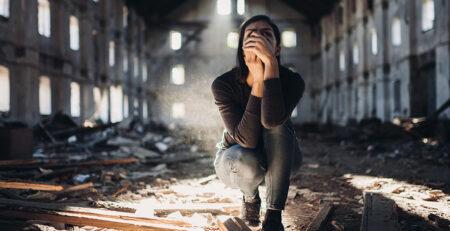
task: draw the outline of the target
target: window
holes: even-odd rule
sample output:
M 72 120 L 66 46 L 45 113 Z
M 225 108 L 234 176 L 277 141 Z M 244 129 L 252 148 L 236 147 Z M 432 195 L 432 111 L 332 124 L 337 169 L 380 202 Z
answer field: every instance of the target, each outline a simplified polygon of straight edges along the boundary
M 378 53 L 378 40 L 377 33 L 375 28 L 372 28 L 371 33 L 371 46 L 372 54 L 375 55 Z
M 394 46 L 398 46 L 401 45 L 402 40 L 401 35 L 401 22 L 399 18 L 397 17 L 396 16 L 393 20 L 392 25 L 392 29 L 391 27 L 392 33 L 392 43 Z
M 147 66 L 144 62 L 142 65 L 142 74 L 143 82 L 147 82 L 148 74 L 147 70 Z
M 142 110 L 142 117 L 143 119 L 147 119 L 148 117 L 148 108 L 147 101 L 145 100 L 143 101 Z
M 70 94 L 71 115 L 74 117 L 79 117 L 81 113 L 80 112 L 81 107 L 80 100 L 80 86 L 79 84 L 75 82 L 71 82 L 70 87 L 71 96 Z
M 108 104 L 108 92 L 107 90 L 103 91 L 103 94 L 101 89 L 97 87 L 94 87 L 93 91 L 95 107 L 95 112 L 94 117 L 98 119 L 98 118 L 102 120 L 104 123 L 108 122 L 109 114 L 108 109 L 109 111 Z
M 139 60 L 137 56 L 135 54 L 133 61 L 133 69 L 134 77 L 138 77 L 139 75 Z
M 229 32 L 227 36 L 227 46 L 230 48 L 236 49 L 238 48 L 239 40 L 239 34 L 235 32 Z
M 353 47 L 353 64 L 355 64 L 355 65 L 359 63 L 359 49 L 357 45 L 355 44 Z
M 422 31 L 425 31 L 433 29 L 434 25 L 435 15 L 435 11 L 434 0 L 422 0 Z
M 115 43 L 114 41 L 110 41 L 109 44 L 109 55 L 108 53 L 109 61 L 109 66 L 111 66 L 111 67 L 115 65 Z
M 123 92 L 122 88 L 119 84 L 118 86 L 111 86 L 110 89 L 110 102 L 112 106 L 110 112 L 110 118 L 112 123 L 118 122 L 122 120 L 123 120 Z
M 123 111 L 124 109 L 123 114 L 124 118 L 127 118 L 129 115 L 129 100 L 127 95 L 124 95 L 124 103 L 123 107 L 124 105 Z
M 0 0 L 0 16 L 2 16 L 8 18 L 10 14 L 10 10 L 9 3 L 10 0 Z
M 172 118 L 176 119 L 179 118 L 183 118 L 185 115 L 185 107 L 184 103 L 174 103 L 172 106 Z
M 10 78 L 9 69 L 5 67 L 0 65 L 0 111 L 3 112 L 8 112 L 10 109 Z
M 217 0 L 217 13 L 220 15 L 229 15 L 231 12 L 231 0 Z
M 50 9 L 50 5 L 48 0 L 38 0 L 38 30 L 39 34 L 46 37 L 50 37 L 51 33 L 51 22 Z
M 70 16 L 70 48 L 73 50 L 79 50 L 79 23 L 78 19 L 74 16 Z
M 122 19 L 124 29 L 126 26 L 127 28 L 128 22 L 128 8 L 124 6 L 122 10 L 123 16 L 122 14 L 123 18 Z
M 372 117 L 376 117 L 377 113 L 377 87 L 375 82 L 372 87 L 372 110 L 371 114 L 372 112 Z
M 139 109 L 138 111 L 139 107 L 139 100 L 136 98 L 134 98 L 133 105 L 134 110 L 133 111 L 134 116 L 138 116 L 139 114 Z
M 339 68 L 341 71 L 345 71 L 345 54 L 343 50 L 340 51 L 339 60 Z
M 181 48 L 182 44 L 182 36 L 180 32 L 175 31 L 171 31 L 170 33 L 171 49 L 173 50 L 177 50 Z
M 123 70 L 125 73 L 128 72 L 128 54 L 126 49 L 124 49 L 123 54 Z
M 245 13 L 245 0 L 237 0 L 237 11 L 239 15 L 244 15 Z
M 50 78 L 46 76 L 41 76 L 39 80 L 39 108 L 40 114 L 44 115 L 48 115 L 51 114 L 51 85 Z
M 401 84 L 400 80 L 396 80 L 394 83 L 394 111 L 396 112 L 400 112 L 401 110 Z
M 282 42 L 283 46 L 288 48 L 295 47 L 296 47 L 297 43 L 297 39 L 296 32 L 292 30 L 282 31 Z
M 184 65 L 178 64 L 180 65 L 174 65 L 176 66 L 172 67 L 171 74 L 171 82 L 176 85 L 183 85 L 185 82 L 185 72 Z

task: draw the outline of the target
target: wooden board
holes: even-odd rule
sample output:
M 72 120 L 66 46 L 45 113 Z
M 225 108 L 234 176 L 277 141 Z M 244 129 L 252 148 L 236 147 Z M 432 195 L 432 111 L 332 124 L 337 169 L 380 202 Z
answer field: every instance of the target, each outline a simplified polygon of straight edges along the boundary
M 377 231 L 381 230 L 386 231 L 394 231 L 399 230 L 398 217 L 396 206 L 394 201 L 385 197 L 381 193 L 371 192 L 364 192 L 364 208 L 361 226 L 361 231 Z
M 216 220 L 220 230 L 223 231 L 251 231 L 251 229 L 246 225 L 244 221 L 237 217 L 223 216 L 218 216 Z
M 321 205 L 319 212 L 314 219 L 310 225 L 308 226 L 307 231 L 317 231 L 326 230 L 327 226 L 327 223 L 332 215 L 333 207 L 330 203 L 323 203 L 325 204 Z

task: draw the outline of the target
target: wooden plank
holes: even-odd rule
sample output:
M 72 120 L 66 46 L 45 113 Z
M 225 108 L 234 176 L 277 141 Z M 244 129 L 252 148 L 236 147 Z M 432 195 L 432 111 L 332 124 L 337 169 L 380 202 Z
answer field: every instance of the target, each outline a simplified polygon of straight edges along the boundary
M 53 191 L 57 192 L 64 193 L 72 192 L 86 189 L 92 187 L 93 187 L 93 183 L 89 182 L 84 184 L 72 186 L 66 186 L 46 184 L 41 183 L 29 182 L 22 182 L 4 181 L 0 181 L 0 189 L 13 189 L 30 190 L 49 191 Z
M 0 217 L 28 219 L 34 219 L 59 222 L 77 225 L 86 225 L 103 224 L 103 225 L 97 227 L 109 228 L 113 226 L 120 229 L 124 228 L 126 230 L 166 230 L 189 230 L 187 229 L 180 229 L 180 227 L 187 228 L 192 228 L 191 224 L 183 221 L 173 220 L 164 218 L 152 217 L 150 218 L 137 216 L 133 213 L 112 211 L 109 210 L 75 206 L 73 204 L 61 203 L 45 203 L 6 199 L 0 199 L 0 211 L 9 211 L 17 216 L 10 216 L 6 213 L 0 213 Z M 90 224 L 79 223 L 81 222 L 78 218 L 95 220 Z M 146 229 L 136 228 L 135 225 L 142 226 Z M 47 219 L 40 219 L 44 217 Z M 154 229 L 148 229 L 149 227 Z M 55 217 L 50 215 L 55 215 Z M 101 222 L 106 222 L 105 224 Z
M 310 225 L 308 226 L 307 231 L 317 231 L 326 230 L 327 226 L 327 223 L 332 215 L 333 207 L 330 203 L 323 203 L 325 204 L 321 205 L 319 212 L 314 219 Z
M 387 231 L 392 231 L 399 230 L 398 216 L 396 208 L 396 203 L 392 200 L 385 197 L 382 194 L 374 192 L 364 192 L 364 208 L 361 226 L 361 231 L 376 231 L 380 230 Z
M 180 227 L 173 225 L 163 224 L 152 222 L 130 220 L 121 218 L 111 218 L 97 215 L 87 214 L 80 214 L 72 212 L 60 212 L 38 211 L 23 211 L 24 207 L 22 210 L 10 209 L 0 209 L 0 217 L 13 219 L 34 220 L 39 220 L 52 222 L 56 222 L 81 226 L 93 226 L 103 228 L 108 228 L 120 230 L 153 231 L 160 231 L 164 230 L 175 231 L 186 231 L 191 229 L 187 227 Z
M 60 185 L 54 185 L 37 183 L 21 182 L 14 182 L 0 181 L 0 188 L 5 189 L 14 189 L 31 190 L 50 191 L 60 191 L 64 190 L 64 187 Z
M 130 157 L 129 158 L 111 159 L 101 160 L 97 160 L 78 162 L 66 163 L 57 161 L 46 163 L 35 161 L 22 160 L 14 161 L 0 161 L 0 169 L 22 169 L 35 168 L 39 167 L 49 169 L 59 168 L 80 167 L 88 167 L 101 165 L 105 165 L 105 166 L 109 165 L 128 164 L 133 164 L 139 162 L 138 158 Z
M 216 220 L 220 230 L 223 231 L 251 231 L 251 229 L 246 225 L 244 221 L 237 217 L 223 216 L 218 216 Z

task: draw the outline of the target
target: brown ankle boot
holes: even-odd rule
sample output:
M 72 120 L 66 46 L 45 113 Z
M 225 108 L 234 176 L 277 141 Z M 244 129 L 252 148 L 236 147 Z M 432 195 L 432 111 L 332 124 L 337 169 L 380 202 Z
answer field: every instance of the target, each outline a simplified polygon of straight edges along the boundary
M 251 201 L 245 201 L 245 197 L 243 197 L 243 200 L 241 210 L 241 218 L 247 225 L 255 227 L 259 225 L 260 222 L 259 217 L 260 219 L 260 214 L 261 200 L 259 196 L 259 194 L 257 194 L 255 198 Z

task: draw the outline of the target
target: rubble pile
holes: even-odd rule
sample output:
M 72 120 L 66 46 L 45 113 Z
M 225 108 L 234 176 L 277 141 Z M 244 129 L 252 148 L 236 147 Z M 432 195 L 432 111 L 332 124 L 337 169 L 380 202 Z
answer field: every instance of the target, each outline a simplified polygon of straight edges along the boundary
M 89 230 L 89 226 L 117 229 L 168 230 L 218 230 L 217 216 L 238 214 L 240 202 L 230 198 L 239 198 L 239 191 L 225 190 L 213 174 L 211 155 L 205 151 L 197 140 L 184 138 L 188 132 L 178 128 L 167 129 L 157 124 L 145 125 L 135 120 L 127 119 L 119 123 L 104 124 L 99 121 L 87 121 L 80 127 L 67 115 L 58 113 L 32 127 L 33 141 L 32 158 L 0 160 L 0 224 L 13 230 L 26 227 L 35 230 L 66 229 Z M 23 124 L 6 123 L 1 127 L 28 127 Z M 192 165 L 198 166 L 198 169 L 192 169 Z M 29 222 L 18 222 L 25 219 Z M 7 220 L 9 216 L 14 222 Z M 228 193 L 236 195 L 224 195 Z

